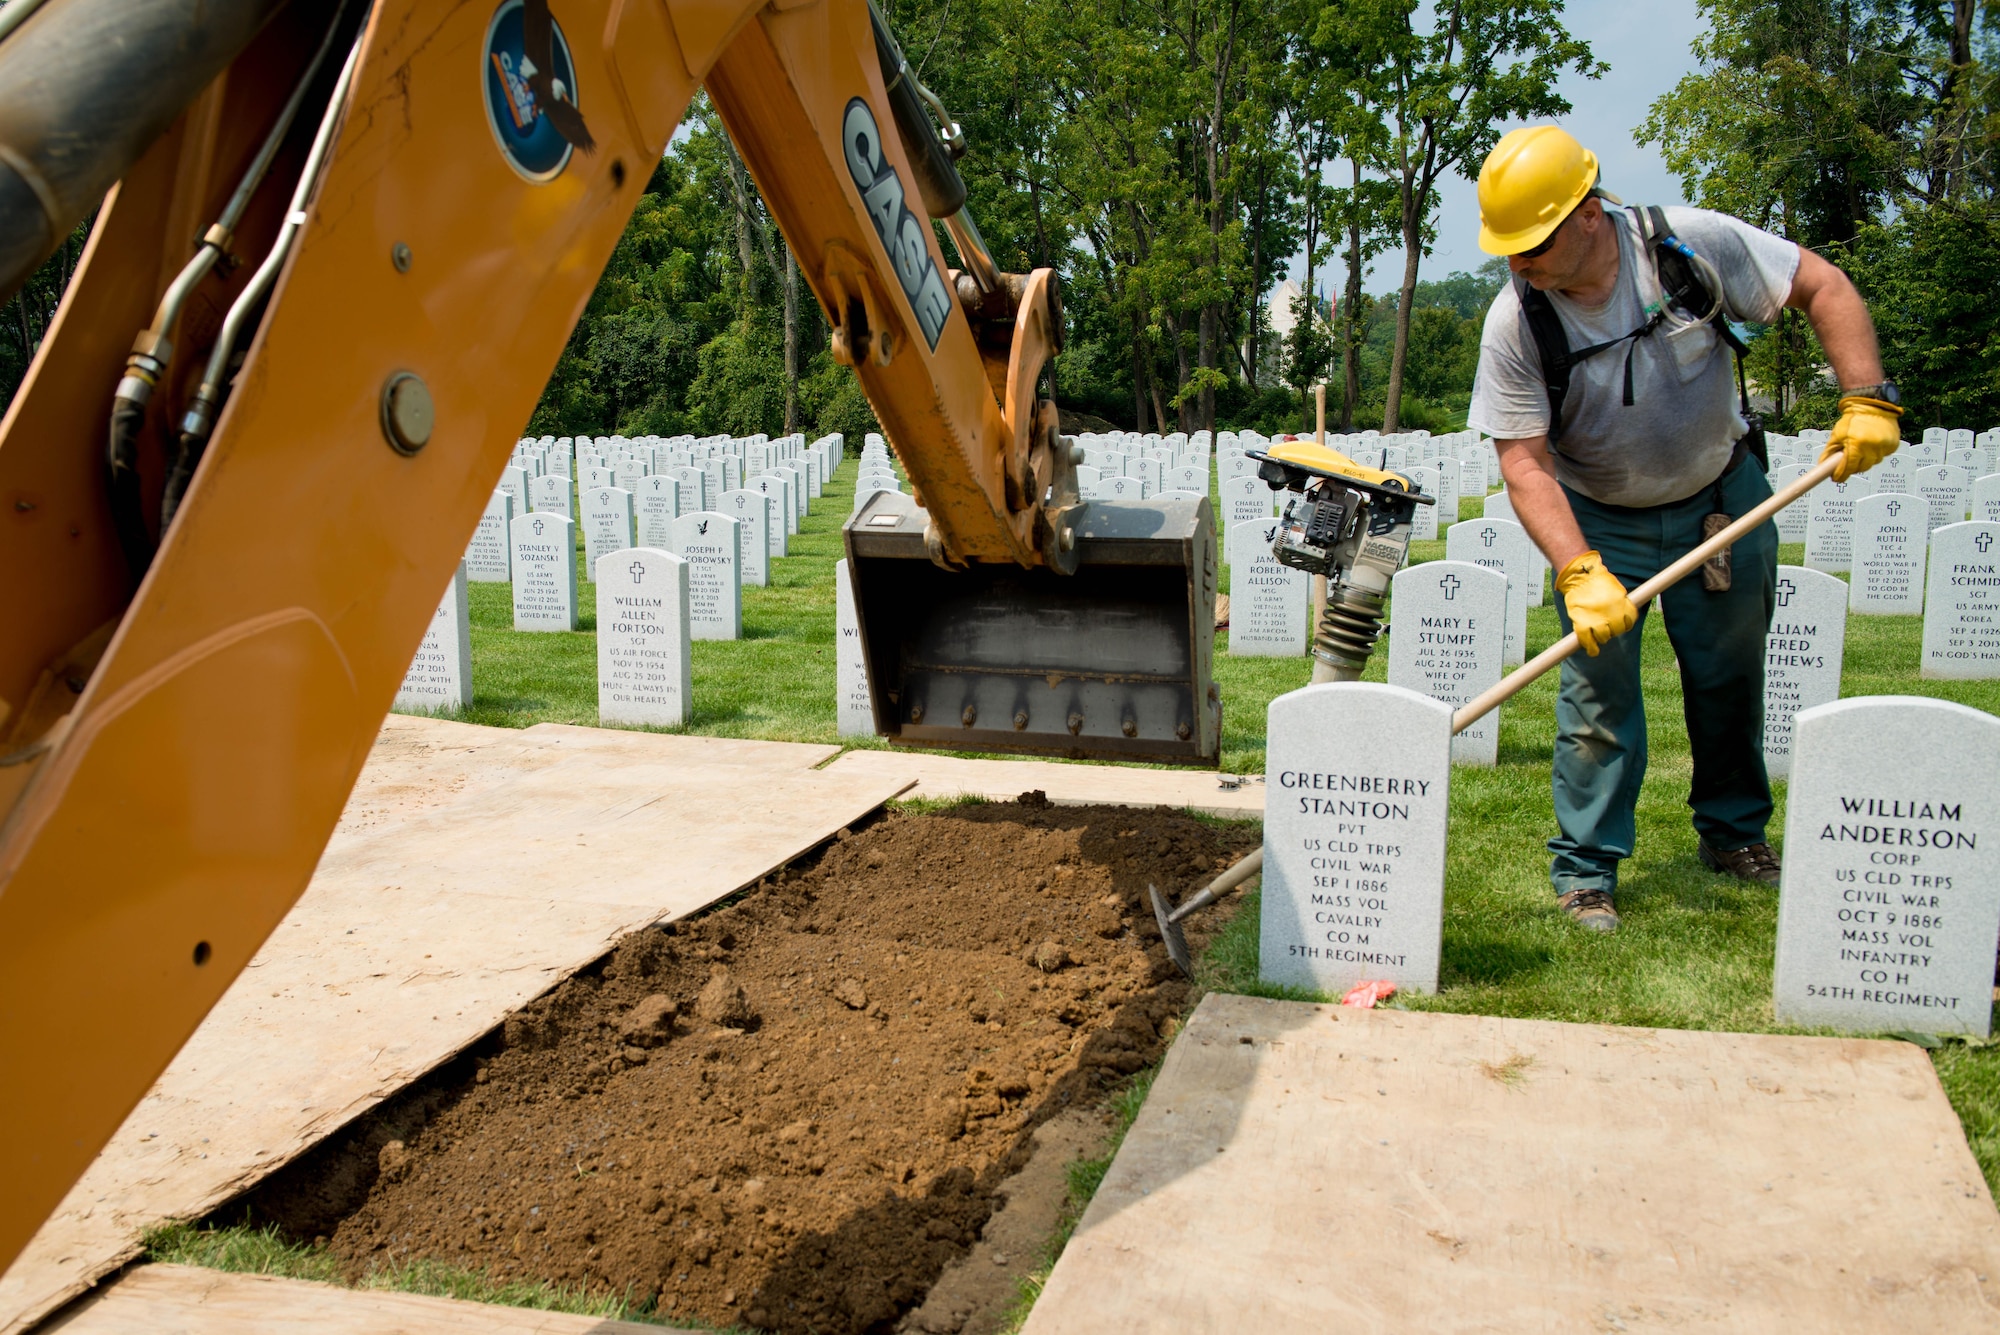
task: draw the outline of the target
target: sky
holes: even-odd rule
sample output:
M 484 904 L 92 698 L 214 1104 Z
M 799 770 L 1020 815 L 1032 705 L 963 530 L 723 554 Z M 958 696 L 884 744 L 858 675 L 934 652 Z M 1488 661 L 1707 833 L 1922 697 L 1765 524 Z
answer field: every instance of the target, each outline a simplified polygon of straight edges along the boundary
M 1605 187 L 1627 202 L 1665 205 L 1684 203 L 1681 182 L 1667 170 L 1656 147 L 1635 143 L 1631 133 L 1644 119 L 1653 100 L 1670 89 L 1695 66 L 1689 46 L 1702 29 L 1694 0 L 1658 0 L 1644 5 L 1627 0 L 1570 0 L 1565 18 L 1571 34 L 1588 42 L 1597 59 L 1610 66 L 1604 77 L 1593 81 L 1567 72 L 1559 88 L 1575 109 L 1557 120 L 1599 157 Z M 1437 239 L 1419 274 L 1421 278 L 1442 278 L 1454 270 L 1473 270 L 1487 258 L 1477 247 L 1478 212 L 1474 184 L 1452 172 L 1440 181 Z M 1401 282 L 1403 253 L 1400 248 L 1385 252 L 1372 263 L 1364 283 L 1365 290 L 1378 293 L 1395 289 Z M 1344 281 L 1344 268 L 1337 257 L 1318 271 L 1323 292 L 1336 294 Z M 1303 273 L 1303 253 L 1293 259 L 1291 275 L 1296 282 Z M 1337 183 L 1346 181 L 1348 170 L 1343 162 L 1331 176 Z

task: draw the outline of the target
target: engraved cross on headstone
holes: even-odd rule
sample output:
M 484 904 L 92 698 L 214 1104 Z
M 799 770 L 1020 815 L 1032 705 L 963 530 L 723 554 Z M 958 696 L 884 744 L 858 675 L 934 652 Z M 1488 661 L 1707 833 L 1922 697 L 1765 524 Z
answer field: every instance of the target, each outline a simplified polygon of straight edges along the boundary
M 538 537 L 542 535 L 544 531 L 544 521 L 537 519 L 532 526 L 535 534 Z
M 1777 596 L 1776 600 L 1778 607 L 1788 607 L 1793 596 L 1797 591 L 1794 582 L 1788 578 L 1779 581 L 1776 587 Z
M 1493 546 L 1497 539 L 1497 530 L 1489 528 L 1481 535 L 1482 544 L 1489 549 Z
M 627 568 L 633 579 L 634 586 L 642 584 L 646 568 L 643 562 L 636 560 Z
M 1462 583 L 1455 574 L 1448 573 L 1440 582 L 1446 602 L 1455 600 L 1455 593 Z
M 1900 511 L 1901 507 L 1899 502 L 1891 499 L 1884 508 L 1888 515 L 1893 519 Z
M 1975 547 L 1982 555 L 1990 549 L 1993 543 L 1993 533 L 1984 531 L 1975 536 L 1973 541 Z

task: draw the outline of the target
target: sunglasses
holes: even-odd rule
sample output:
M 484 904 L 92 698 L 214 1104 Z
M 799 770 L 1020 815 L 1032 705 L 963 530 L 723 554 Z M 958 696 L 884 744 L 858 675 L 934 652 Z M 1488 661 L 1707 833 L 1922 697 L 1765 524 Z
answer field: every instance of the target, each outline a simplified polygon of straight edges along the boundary
M 1573 212 L 1565 216 L 1542 242 L 1531 248 L 1514 253 L 1514 258 L 1535 259 L 1547 253 L 1553 246 L 1563 228 L 1574 214 Z

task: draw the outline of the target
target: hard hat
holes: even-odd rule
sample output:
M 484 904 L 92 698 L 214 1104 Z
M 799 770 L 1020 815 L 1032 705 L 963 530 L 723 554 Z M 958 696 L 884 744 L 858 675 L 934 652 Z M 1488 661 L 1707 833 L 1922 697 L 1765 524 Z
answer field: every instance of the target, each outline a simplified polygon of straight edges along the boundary
M 1505 256 L 1530 249 L 1542 243 L 1595 186 L 1599 173 L 1597 158 L 1568 133 L 1553 124 L 1514 129 L 1501 138 L 1482 165 L 1477 185 L 1481 219 L 1479 245 L 1486 253 Z

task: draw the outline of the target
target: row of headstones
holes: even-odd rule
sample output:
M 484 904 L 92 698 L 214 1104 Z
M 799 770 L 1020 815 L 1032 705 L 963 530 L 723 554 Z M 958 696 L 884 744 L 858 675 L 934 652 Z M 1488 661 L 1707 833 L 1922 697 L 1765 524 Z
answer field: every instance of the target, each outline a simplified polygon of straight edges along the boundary
M 680 478 L 640 476 L 640 503 L 635 511 L 631 492 L 613 485 L 587 490 L 581 495 L 588 576 L 595 583 L 606 570 L 620 570 L 619 595 L 631 598 L 624 581 L 642 582 L 654 555 L 668 555 L 677 565 L 685 630 L 674 630 L 677 640 L 741 638 L 741 587 L 768 585 L 772 560 L 787 553 L 787 538 L 842 458 L 845 442 L 837 432 L 807 446 L 797 437 L 778 442 L 718 440 L 694 443 L 735 455 L 735 445 L 769 449 L 774 470 L 716 498 L 720 508 L 680 511 Z M 574 519 L 569 474 L 571 442 L 566 438 L 533 451 L 535 465 L 549 467 L 532 479 L 546 508 L 515 514 L 513 490 L 496 489 L 397 695 L 398 707 L 432 710 L 465 707 L 472 699 L 467 581 L 510 582 L 516 630 L 574 630 L 578 625 Z M 632 617 L 629 603 L 606 605 L 600 588 L 600 660 L 605 659 L 605 626 Z M 610 722 L 656 722 L 654 718 L 626 716 L 615 699 L 607 715 L 601 698 L 600 715 Z M 686 692 L 677 683 L 672 694 L 684 710 Z M 630 552 L 644 554 L 622 563 L 609 559 Z M 781 457 L 796 449 L 796 461 Z M 691 504 L 707 499 L 698 491 Z
M 884 437 L 877 433 L 869 433 L 864 437 L 853 501 L 853 513 L 858 514 L 872 496 L 881 493 L 901 493 L 903 481 L 893 455 L 887 446 Z
M 1773 992 L 1779 1021 L 1860 1030 L 1987 1034 L 1992 1006 L 1993 950 L 2000 923 L 2000 718 L 1957 703 L 1913 697 L 1872 696 L 1818 705 L 1795 715 Z M 1406 990 L 1432 992 L 1438 985 L 1451 765 L 1451 704 L 1391 684 L 1314 685 L 1278 698 L 1269 706 L 1260 971 L 1264 981 L 1338 995 L 1362 980 L 1387 980 Z
M 1916 470 L 1912 477 L 1893 467 L 1896 455 L 1874 469 L 1841 482 L 1825 481 L 1802 502 L 1779 512 L 1776 521 L 1781 541 L 1804 543 L 1806 565 L 1833 574 L 1854 569 L 1866 522 L 1872 525 L 1879 515 L 1896 522 L 1893 528 L 1917 534 L 1919 547 L 1931 531 L 1967 520 L 2000 521 L 2000 472 L 1973 478 L 1963 469 L 1950 465 L 1933 465 Z M 1809 464 L 1774 465 L 1771 478 L 1773 489 L 1780 489 L 1808 471 Z

